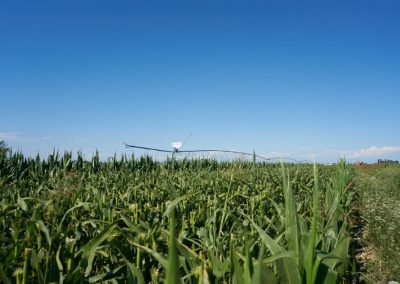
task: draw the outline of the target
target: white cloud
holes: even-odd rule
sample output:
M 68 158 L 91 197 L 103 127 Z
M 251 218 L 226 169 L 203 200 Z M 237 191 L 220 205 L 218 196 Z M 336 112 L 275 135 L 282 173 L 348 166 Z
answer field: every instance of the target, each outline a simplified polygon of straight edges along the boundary
M 349 160 L 356 160 L 360 159 L 371 160 L 371 161 L 378 158 L 385 158 L 390 155 L 392 156 L 400 154 L 400 146 L 384 146 L 380 147 L 372 146 L 367 148 L 351 150 L 330 148 L 325 148 L 302 147 L 295 151 L 290 155 L 286 156 L 292 158 L 299 160 L 303 160 L 316 161 L 320 162 L 327 161 L 332 162 L 341 157 L 343 157 Z
M 387 154 L 398 153 L 400 153 L 400 146 L 386 146 L 380 147 L 372 146 L 366 149 L 362 149 L 354 152 L 350 155 L 349 154 L 349 158 L 357 158 L 375 156 L 379 156 Z
M 0 132 L 0 140 L 4 140 L 7 141 L 7 140 L 11 141 L 15 141 L 20 139 L 21 137 L 20 138 L 20 133 L 18 132 Z

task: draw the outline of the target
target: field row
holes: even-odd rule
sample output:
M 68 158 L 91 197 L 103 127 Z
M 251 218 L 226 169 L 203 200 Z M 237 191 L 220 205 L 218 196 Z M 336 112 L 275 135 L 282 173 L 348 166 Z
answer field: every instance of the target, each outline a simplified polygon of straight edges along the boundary
M 90 161 L 84 161 L 80 155 L 72 161 L 70 152 L 60 156 L 56 153 L 43 160 L 26 158 L 19 154 L 6 153 L 0 156 L 0 278 L 5 283 L 92 283 L 109 281 L 115 283 L 336 283 L 349 277 L 349 237 L 351 206 L 353 195 L 351 184 L 353 171 L 343 160 L 335 166 L 288 165 L 244 162 L 218 162 L 211 160 L 170 160 L 159 164 L 147 157 L 136 159 L 123 157 L 104 163 L 96 156 Z

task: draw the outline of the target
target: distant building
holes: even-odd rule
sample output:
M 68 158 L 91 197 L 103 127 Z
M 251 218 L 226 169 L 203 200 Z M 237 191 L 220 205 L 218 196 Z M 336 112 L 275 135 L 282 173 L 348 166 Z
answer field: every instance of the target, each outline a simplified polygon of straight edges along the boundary
M 366 163 L 363 162 L 361 161 L 356 161 L 355 164 L 355 166 L 360 166 Z
M 378 159 L 377 163 L 380 164 L 399 164 L 399 161 L 395 160 L 390 160 L 386 159 L 382 160 L 383 159 Z

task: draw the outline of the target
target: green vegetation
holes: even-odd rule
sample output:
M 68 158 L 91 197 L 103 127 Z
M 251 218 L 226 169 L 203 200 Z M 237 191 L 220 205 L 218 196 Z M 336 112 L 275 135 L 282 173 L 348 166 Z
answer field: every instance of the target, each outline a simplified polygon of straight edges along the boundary
M 362 216 L 366 221 L 366 225 L 363 238 L 366 246 L 361 256 L 362 260 L 366 262 L 367 273 L 364 277 L 368 283 L 387 283 L 391 280 L 399 281 L 400 277 L 400 171 L 400 166 L 395 164 L 389 165 L 385 165 L 363 166 L 358 168 L 355 180 L 356 189 L 359 196 L 359 204 Z
M 353 194 L 351 183 L 353 171 L 343 160 L 335 167 L 326 166 L 266 164 L 239 161 L 231 162 L 218 162 L 211 160 L 170 160 L 159 164 L 147 157 L 112 159 L 108 163 L 101 162 L 98 155 L 85 162 L 80 153 L 74 160 L 70 152 L 60 156 L 56 151 L 45 160 L 27 158 L 20 154 L 7 152 L 0 160 L 0 278 L 3 283 L 95 283 L 99 282 L 158 283 L 333 283 L 342 282 L 348 270 L 349 224 Z
M 5 159 L 7 154 L 8 154 L 9 150 L 10 150 L 7 145 L 4 141 L 0 141 L 0 155 L 1 159 Z

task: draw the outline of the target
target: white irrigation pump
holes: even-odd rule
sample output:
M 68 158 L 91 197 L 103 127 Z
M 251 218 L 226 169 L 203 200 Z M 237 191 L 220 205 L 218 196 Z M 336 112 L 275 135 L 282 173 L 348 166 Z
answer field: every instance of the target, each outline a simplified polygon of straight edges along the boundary
M 185 143 L 189 140 L 192 135 L 191 133 L 185 140 L 184 142 L 172 142 L 172 150 L 173 154 L 179 152 L 180 148 L 182 148 Z
M 180 150 L 191 136 L 191 133 L 188 138 L 183 142 L 174 142 L 170 145 L 172 145 L 172 150 L 167 150 L 149 147 L 140 146 L 132 145 L 125 143 L 126 148 L 133 148 L 146 150 L 159 152 L 170 153 L 172 154 L 172 158 L 174 159 L 175 154 L 182 153 L 200 153 L 211 152 L 230 153 L 242 155 L 247 156 L 252 156 L 254 160 L 257 158 L 265 161 L 280 160 L 288 160 L 292 162 L 299 163 L 308 163 L 311 161 L 304 160 L 300 161 L 292 158 L 286 157 L 273 157 L 269 158 L 258 155 L 254 153 L 250 153 L 239 151 L 232 150 L 216 149 L 208 149 L 186 150 Z
M 179 152 L 179 150 L 183 145 L 183 143 L 181 142 L 173 142 L 172 144 L 173 152 L 175 153 Z

